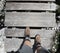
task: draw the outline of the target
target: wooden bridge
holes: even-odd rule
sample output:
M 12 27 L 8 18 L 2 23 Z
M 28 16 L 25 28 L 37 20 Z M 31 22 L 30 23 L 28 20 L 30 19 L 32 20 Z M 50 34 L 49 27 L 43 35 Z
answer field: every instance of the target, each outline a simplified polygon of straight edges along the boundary
M 4 20 L 3 24 L 4 22 L 4 27 L 6 28 L 2 28 L 5 30 L 3 30 L 4 34 L 3 34 L 5 38 L 4 39 L 5 50 L 6 52 L 17 51 L 21 45 L 23 41 L 24 37 L 24 31 L 27 25 L 28 26 L 31 28 L 31 34 L 30 32 L 31 36 L 31 41 L 33 46 L 34 40 L 34 38 L 36 34 L 40 34 L 41 36 L 41 42 L 42 46 L 46 48 L 47 49 L 51 49 L 53 44 L 53 37 L 55 34 L 56 20 L 56 15 L 55 10 L 56 12 L 56 7 L 55 0 L 6 0 L 6 2 L 4 10 L 5 14 L 3 15 L 5 15 L 3 20 Z M 2 21 L 2 18 L 1 19 Z

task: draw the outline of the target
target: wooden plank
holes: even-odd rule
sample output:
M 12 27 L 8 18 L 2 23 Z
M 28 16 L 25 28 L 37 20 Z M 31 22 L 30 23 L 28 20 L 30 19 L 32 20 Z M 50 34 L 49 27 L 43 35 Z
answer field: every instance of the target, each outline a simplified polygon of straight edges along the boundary
M 7 52 L 16 51 L 20 48 L 23 41 L 23 39 L 13 38 L 11 39 L 7 38 L 3 41 L 5 41 L 5 49 Z M 41 44 L 44 48 L 49 49 L 50 49 L 52 44 L 50 43 L 52 43 L 52 39 L 46 38 L 41 38 Z M 32 47 L 34 43 L 34 40 L 32 38 L 31 41 Z M 16 43 L 17 43 L 17 44 L 16 45 Z M 48 44 L 47 45 L 47 43 L 48 43 Z
M 8 39 L 8 38 L 4 40 L 5 42 L 5 48 L 7 49 L 4 49 L 8 52 L 13 51 L 17 51 L 18 49 L 21 45 L 23 41 L 23 38 L 22 40 L 20 39 L 16 39 L 12 38 L 14 39 Z
M 54 0 L 5 0 L 8 1 L 56 1 Z
M 4 42 L 0 40 L 0 53 L 6 53 L 5 50 L 4 46 Z
M 55 11 L 56 10 L 56 6 L 55 6 L 53 2 L 53 4 L 51 3 L 19 3 L 14 2 L 10 3 L 6 3 L 6 10 L 44 10 Z
M 13 38 L 11 39 L 7 38 L 3 40 L 5 41 L 5 47 L 7 52 L 16 51 L 20 48 L 23 41 L 23 39 Z M 34 41 L 35 40 L 31 40 L 32 46 Z M 16 45 L 16 43 L 17 43 L 17 44 Z
M 4 28 L 2 29 L 0 29 L 0 53 L 7 53 L 5 52 L 4 43 L 4 37 L 5 39 L 4 32 Z
M 25 26 L 38 27 L 55 27 L 56 26 L 56 22 L 55 24 L 56 20 L 55 17 L 55 13 L 44 12 L 42 13 L 28 12 L 6 12 L 5 15 L 5 26 Z
M 52 38 L 54 36 L 55 32 L 55 30 L 50 30 L 42 29 L 44 30 L 40 29 L 42 30 L 38 29 L 31 29 L 30 33 L 31 37 L 35 37 L 36 34 L 40 34 L 41 38 Z M 24 36 L 25 32 L 24 34 L 25 30 L 26 29 L 22 29 L 14 28 L 10 29 L 6 28 L 5 31 L 5 35 L 9 37 L 9 36 L 12 37 L 24 37 Z

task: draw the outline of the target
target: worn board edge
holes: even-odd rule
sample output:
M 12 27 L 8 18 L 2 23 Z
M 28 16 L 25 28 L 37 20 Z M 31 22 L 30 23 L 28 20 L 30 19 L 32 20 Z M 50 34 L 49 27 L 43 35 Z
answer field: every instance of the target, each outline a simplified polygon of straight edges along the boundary
M 49 10 L 49 11 L 56 11 L 56 5 L 53 3 L 53 4 L 52 3 L 17 3 L 15 2 L 15 3 L 6 3 L 6 7 L 5 10 Z M 37 6 L 41 6 L 42 4 L 45 4 L 45 6 L 43 6 L 41 9 L 39 7 L 37 8 Z M 50 7 L 46 7 L 45 9 L 44 7 L 49 5 Z M 52 6 L 55 6 L 53 9 Z M 29 5 L 29 6 L 26 6 L 26 5 Z M 25 6 L 24 8 L 23 6 Z M 15 7 L 17 7 L 16 9 Z M 31 8 L 32 6 L 33 8 Z M 15 4 L 17 4 L 15 5 Z M 41 4 L 39 5 L 39 4 Z M 9 6 L 11 6 L 9 7 Z M 26 8 L 26 7 L 28 7 Z M 30 7 L 29 7 L 30 6 Z
M 17 51 L 20 48 L 23 41 L 23 39 L 17 39 L 17 38 L 9 39 L 9 38 L 4 40 L 5 41 L 5 50 L 6 50 L 6 52 Z M 46 47 L 46 49 L 50 49 L 52 47 L 52 39 L 47 39 L 47 38 L 41 38 L 41 43 L 43 47 Z M 31 45 L 32 45 L 31 47 L 33 46 L 34 43 L 34 39 L 31 39 Z M 16 40 L 18 44 L 16 44 Z M 46 44 L 44 44 L 44 41 Z M 46 46 L 46 44 L 49 46 Z M 49 44 L 46 43 L 49 43 Z M 48 40 L 48 41 L 47 41 Z M 13 42 L 14 41 L 14 42 Z M 19 43 L 20 42 L 20 43 Z M 13 45 L 14 44 L 14 45 Z M 12 48 L 11 48 L 12 47 Z
M 47 0 L 5 0 L 8 1 L 49 1 Z M 56 1 L 54 0 L 48 0 L 51 1 Z
M 31 29 L 30 32 L 31 37 L 35 37 L 36 34 L 40 34 L 41 38 L 44 38 L 44 33 L 46 37 L 47 38 L 52 38 L 55 34 L 55 30 L 51 30 L 41 29 Z M 11 29 L 5 28 L 5 36 L 10 37 L 24 37 L 25 31 L 25 29 L 21 29 L 13 28 Z M 50 30 L 51 34 L 49 33 L 48 33 Z M 47 35 L 50 35 L 50 37 L 48 36 Z M 46 33 L 47 31 L 47 34 Z

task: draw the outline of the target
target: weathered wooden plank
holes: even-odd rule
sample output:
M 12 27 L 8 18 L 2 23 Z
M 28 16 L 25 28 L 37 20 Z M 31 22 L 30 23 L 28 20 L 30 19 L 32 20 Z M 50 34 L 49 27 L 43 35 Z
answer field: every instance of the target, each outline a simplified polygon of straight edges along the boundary
M 4 28 L 2 29 L 0 29 L 0 53 L 7 53 L 5 52 L 4 41 L 4 37 L 5 39 L 4 34 Z
M 9 1 L 56 1 L 54 0 L 6 0 Z
M 38 29 L 31 29 L 30 33 L 31 37 L 35 37 L 36 34 L 40 34 L 41 36 L 41 38 L 52 38 L 54 36 L 55 32 L 55 30 L 50 30 L 42 29 L 44 30 L 40 29 L 42 30 Z M 5 31 L 5 35 L 9 37 L 9 36 L 12 37 L 24 37 L 25 31 L 25 29 L 16 29 L 18 28 L 7 29 L 6 27 Z
M 6 3 L 6 10 L 44 10 L 55 11 L 56 9 L 56 5 L 53 3 L 54 4 L 50 3 L 19 3 L 13 2 L 11 3 Z
M 5 48 L 7 49 L 4 49 L 8 52 L 9 51 L 17 51 L 18 49 L 21 45 L 23 41 L 23 39 L 16 39 L 12 38 L 14 39 L 8 39 L 8 38 L 4 40 L 5 42 Z
M 3 41 L 5 41 L 5 48 L 7 52 L 16 51 L 20 48 L 23 41 L 23 39 L 13 38 L 11 39 L 7 38 Z M 46 38 L 41 38 L 41 45 L 47 49 L 50 49 L 52 44 L 50 43 L 52 43 L 52 39 Z M 34 43 L 34 40 L 32 38 L 31 41 L 32 47 Z M 16 45 L 16 43 L 17 43 L 17 44 Z M 47 43 L 48 43 L 48 44 L 47 45 Z
M 5 15 L 5 26 L 26 26 L 39 27 L 55 27 L 56 26 L 56 22 L 55 24 L 56 21 L 55 18 L 55 13 L 44 12 L 42 13 L 28 12 L 29 13 L 25 12 L 6 12 Z

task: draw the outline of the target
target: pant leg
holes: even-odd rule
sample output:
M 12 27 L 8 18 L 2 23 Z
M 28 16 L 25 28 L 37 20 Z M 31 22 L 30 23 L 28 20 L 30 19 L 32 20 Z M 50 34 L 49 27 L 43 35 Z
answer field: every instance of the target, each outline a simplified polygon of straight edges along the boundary
M 21 49 L 20 51 L 19 49 L 19 53 L 33 53 L 33 49 L 30 47 L 26 45 L 23 45 Z
M 42 47 L 39 51 L 38 53 L 49 53 L 49 51 Z

